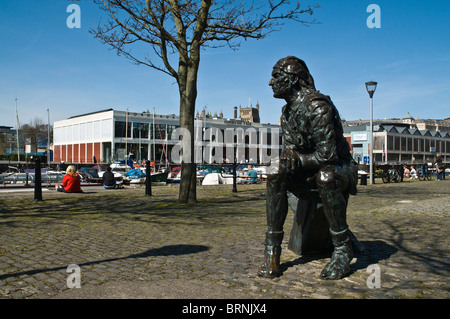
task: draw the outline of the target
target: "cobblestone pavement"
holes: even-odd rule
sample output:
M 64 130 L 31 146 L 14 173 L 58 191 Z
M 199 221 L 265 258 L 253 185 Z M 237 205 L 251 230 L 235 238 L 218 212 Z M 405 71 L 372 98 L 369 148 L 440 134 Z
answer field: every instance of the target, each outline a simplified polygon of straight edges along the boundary
M 292 223 L 292 212 L 288 216 L 282 255 L 282 276 L 272 280 L 257 277 L 256 271 L 263 258 L 265 228 L 265 184 L 238 186 L 238 193 L 231 193 L 231 185 L 198 187 L 199 204 L 195 205 L 177 204 L 177 186 L 153 187 L 153 196 L 147 198 L 143 189 L 104 190 L 99 187 L 86 187 L 84 194 L 64 194 L 49 190 L 43 192 L 43 202 L 33 202 L 33 192 L 0 192 L 0 298 L 220 298 L 449 298 L 449 232 L 450 180 L 422 182 L 418 181 L 360 186 L 358 195 L 350 198 L 348 213 L 348 222 L 352 231 L 367 249 L 355 257 L 352 264 L 352 272 L 347 278 L 336 281 L 319 280 L 320 271 L 328 261 L 328 257 L 312 259 L 298 256 L 287 249 L 287 241 Z M 80 266 L 81 288 L 68 289 L 69 267 L 72 263 Z M 373 287 L 379 269 L 379 287 Z

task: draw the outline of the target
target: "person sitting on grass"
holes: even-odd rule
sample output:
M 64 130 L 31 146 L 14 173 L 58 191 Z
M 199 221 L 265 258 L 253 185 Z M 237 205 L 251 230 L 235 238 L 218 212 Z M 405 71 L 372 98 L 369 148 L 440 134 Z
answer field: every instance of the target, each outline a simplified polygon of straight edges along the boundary
M 103 184 L 105 189 L 109 189 L 122 188 L 122 181 L 118 182 L 115 177 L 114 175 L 115 174 L 111 172 L 111 167 L 109 166 L 107 166 L 106 172 L 103 174 L 102 179 Z
M 417 173 L 417 172 L 414 166 L 411 166 L 411 171 L 410 169 L 411 174 L 410 175 L 410 179 L 416 179 L 418 178 Z
M 258 175 L 256 171 L 252 168 L 252 165 L 248 165 L 248 169 L 247 174 L 243 176 L 245 178 L 241 178 L 239 182 L 241 184 L 256 184 Z
M 410 177 L 411 172 L 407 166 L 405 164 L 404 166 L 404 177 L 408 178 L 409 177 Z
M 73 193 L 78 193 L 82 192 L 81 185 L 81 179 L 73 165 L 69 165 L 66 170 L 66 175 L 63 177 L 62 184 L 57 184 L 56 183 L 55 188 L 58 192 Z

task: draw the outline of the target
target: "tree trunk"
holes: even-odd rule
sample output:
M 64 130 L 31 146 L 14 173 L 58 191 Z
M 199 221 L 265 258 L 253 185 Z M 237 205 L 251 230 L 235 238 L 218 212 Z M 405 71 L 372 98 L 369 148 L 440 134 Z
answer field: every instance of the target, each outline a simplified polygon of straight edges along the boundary
M 186 72 L 185 83 L 179 82 L 180 96 L 180 127 L 186 129 L 190 132 L 190 138 L 183 136 L 182 144 L 183 154 L 189 153 L 189 157 L 182 156 L 181 171 L 181 176 L 179 194 L 179 203 L 197 203 L 196 190 L 196 164 L 194 160 L 194 127 L 195 105 L 197 94 L 197 77 L 198 65 L 194 66 L 186 67 L 187 71 Z
M 182 155 L 181 174 L 179 197 L 179 202 L 184 203 L 196 203 L 196 164 L 194 160 L 194 127 L 195 105 L 197 94 L 197 78 L 200 59 L 200 55 L 201 41 L 207 22 L 209 10 L 212 4 L 212 0 L 202 0 L 202 4 L 197 16 L 197 21 L 190 46 L 186 38 L 186 27 L 183 22 L 180 8 L 176 0 L 170 2 L 177 31 L 179 59 L 179 64 L 177 78 L 180 95 L 180 127 L 190 132 L 190 139 L 183 136 L 182 145 L 183 153 L 189 152 L 189 157 Z

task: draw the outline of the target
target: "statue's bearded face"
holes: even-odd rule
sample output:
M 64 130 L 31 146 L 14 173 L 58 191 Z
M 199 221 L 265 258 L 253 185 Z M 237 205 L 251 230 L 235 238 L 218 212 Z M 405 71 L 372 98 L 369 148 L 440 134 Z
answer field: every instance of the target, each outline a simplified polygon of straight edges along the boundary
M 273 96 L 276 98 L 284 98 L 288 97 L 291 93 L 294 86 L 294 82 L 293 75 L 289 74 L 285 72 L 280 68 L 275 66 L 272 73 L 272 77 L 269 83 L 274 93 Z

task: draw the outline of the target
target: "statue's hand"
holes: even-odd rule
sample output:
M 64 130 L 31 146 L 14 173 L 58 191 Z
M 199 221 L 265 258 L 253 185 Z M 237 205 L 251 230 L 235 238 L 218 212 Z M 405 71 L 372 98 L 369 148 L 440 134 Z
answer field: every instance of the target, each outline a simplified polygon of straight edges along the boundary
M 286 172 L 293 172 L 297 170 L 301 165 L 301 162 L 299 157 L 297 153 L 291 148 L 285 148 L 282 153 L 280 159 L 281 168 Z

